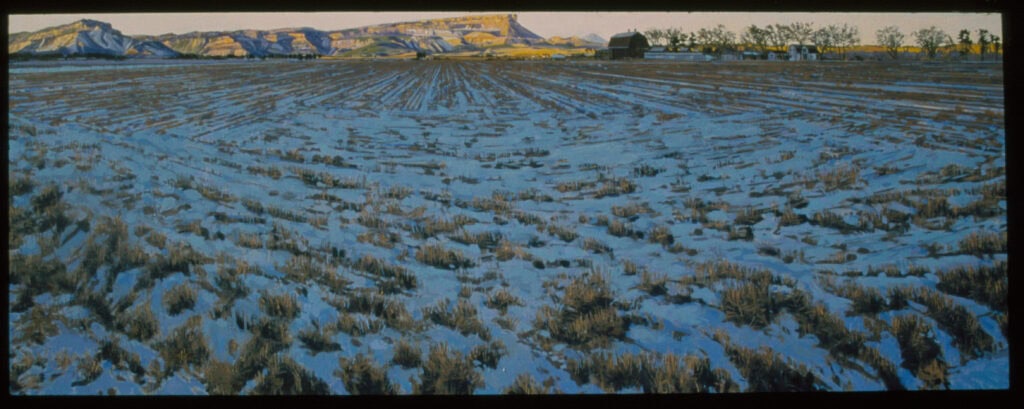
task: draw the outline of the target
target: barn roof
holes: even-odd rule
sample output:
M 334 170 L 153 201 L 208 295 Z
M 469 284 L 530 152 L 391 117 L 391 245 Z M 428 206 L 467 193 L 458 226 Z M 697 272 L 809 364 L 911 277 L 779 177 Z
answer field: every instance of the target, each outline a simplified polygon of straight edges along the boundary
M 626 32 L 613 35 L 610 40 L 608 47 L 611 48 L 629 48 L 631 42 L 634 37 L 639 36 L 642 38 L 644 37 L 638 32 Z

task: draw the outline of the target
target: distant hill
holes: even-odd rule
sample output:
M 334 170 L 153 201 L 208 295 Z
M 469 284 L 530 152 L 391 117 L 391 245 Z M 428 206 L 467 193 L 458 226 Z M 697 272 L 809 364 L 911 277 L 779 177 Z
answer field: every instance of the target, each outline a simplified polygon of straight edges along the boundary
M 110 24 L 93 20 L 80 20 L 69 24 L 48 28 L 32 33 L 16 33 L 9 36 L 9 54 L 52 54 L 64 55 L 75 54 L 87 54 L 117 56 L 157 57 L 172 57 L 179 54 L 160 42 L 137 39 L 124 35 L 119 31 L 112 28 Z
M 18 33 L 10 36 L 9 49 L 10 54 L 98 54 L 116 56 L 151 57 L 171 57 L 185 55 L 208 57 L 225 57 L 264 56 L 299 54 L 318 54 L 324 56 L 350 56 L 355 57 L 400 55 L 418 52 L 433 53 L 470 53 L 510 47 L 525 48 L 577 47 L 591 48 L 603 45 L 603 40 L 595 43 L 592 38 L 554 38 L 546 40 L 518 23 L 514 14 L 459 17 L 383 24 L 333 31 L 322 31 L 310 28 L 291 28 L 268 30 L 250 30 L 199 32 L 153 36 L 125 36 L 107 23 L 90 20 L 84 20 L 31 33 Z

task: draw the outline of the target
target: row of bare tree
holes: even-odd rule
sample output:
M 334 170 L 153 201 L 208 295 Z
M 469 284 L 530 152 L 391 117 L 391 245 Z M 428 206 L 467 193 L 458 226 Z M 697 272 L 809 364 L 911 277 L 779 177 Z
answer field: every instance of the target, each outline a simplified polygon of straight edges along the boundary
M 739 48 L 756 51 L 763 54 L 772 51 L 780 52 L 785 51 L 787 44 L 815 45 L 821 53 L 833 53 L 846 60 L 848 49 L 860 44 L 860 35 L 858 27 L 846 24 L 829 25 L 816 29 L 811 22 L 795 22 L 788 24 L 773 24 L 762 27 L 751 25 L 745 28 L 738 38 L 736 34 L 720 24 L 712 28 L 702 28 L 695 32 L 686 32 L 680 28 L 650 28 L 643 33 L 653 45 L 666 47 L 667 51 L 695 51 L 717 54 Z M 919 48 L 930 58 L 935 58 L 940 49 L 959 52 L 964 57 L 973 52 L 973 41 L 969 30 L 961 30 L 957 42 L 942 30 L 933 26 L 910 33 Z M 884 47 L 891 58 L 898 59 L 906 38 L 896 26 L 888 26 L 876 31 L 877 44 Z M 1000 38 L 980 28 L 978 41 L 982 61 L 987 52 L 998 54 L 1001 47 Z

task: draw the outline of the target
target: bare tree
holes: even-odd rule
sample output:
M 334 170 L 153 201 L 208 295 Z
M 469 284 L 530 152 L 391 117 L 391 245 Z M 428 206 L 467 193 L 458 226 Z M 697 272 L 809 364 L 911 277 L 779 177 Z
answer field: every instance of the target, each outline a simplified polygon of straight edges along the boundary
M 984 29 L 979 29 L 979 38 L 978 42 L 980 49 L 980 58 L 983 62 L 989 43 L 990 45 L 991 39 L 990 41 L 988 30 Z
M 735 33 L 727 30 L 724 25 L 720 24 L 714 28 L 710 29 L 703 28 L 698 31 L 696 36 L 699 43 L 706 48 L 708 48 L 717 55 L 721 55 L 721 53 L 727 49 L 732 48 L 735 44 L 736 38 Z
M 650 28 L 643 33 L 648 38 L 652 45 L 657 45 L 664 46 L 666 38 L 665 31 L 661 29 L 655 28 Z
M 685 33 L 681 29 L 677 28 L 670 28 L 664 31 L 668 42 L 668 46 L 669 50 L 675 52 L 679 50 L 680 46 L 682 46 L 685 40 Z
M 762 29 L 755 25 L 752 25 L 747 27 L 741 35 L 740 41 L 747 46 L 755 49 L 760 53 L 764 54 L 767 50 L 769 42 L 769 33 L 767 29 Z
M 860 43 L 860 38 L 859 29 L 855 26 L 844 24 L 839 28 L 836 47 L 839 47 L 842 58 L 846 59 L 846 49 L 855 46 Z
M 970 31 L 966 29 L 964 29 L 959 32 L 958 38 L 958 42 L 960 46 L 960 51 L 965 57 L 970 55 L 973 44 L 973 42 L 971 38 Z
M 838 43 L 839 31 L 839 27 L 835 25 L 828 25 L 830 26 L 823 27 L 815 31 L 812 35 L 812 40 L 819 50 L 819 52 L 823 55 L 836 47 Z
M 796 42 L 800 45 L 808 44 L 811 40 L 814 34 L 813 23 L 807 22 L 795 22 L 790 24 L 787 26 L 788 38 Z
M 897 59 L 899 55 L 899 48 L 903 45 L 904 36 L 896 26 L 887 26 L 878 30 L 876 33 L 878 44 L 884 47 L 891 58 Z
M 786 44 L 789 39 L 787 26 L 779 24 L 774 24 L 765 28 L 769 43 L 777 52 L 785 49 Z
M 911 34 L 914 36 L 919 47 L 923 49 L 929 58 L 935 58 L 937 51 L 948 37 L 947 33 L 942 30 L 935 27 L 934 25 L 930 27 L 921 29 Z

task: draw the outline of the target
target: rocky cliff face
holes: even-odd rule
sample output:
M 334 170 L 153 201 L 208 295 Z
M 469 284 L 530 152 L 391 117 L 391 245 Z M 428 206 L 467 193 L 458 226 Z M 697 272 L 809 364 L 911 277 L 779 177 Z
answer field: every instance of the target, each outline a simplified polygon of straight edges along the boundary
M 170 57 L 178 54 L 160 42 L 132 38 L 124 35 L 107 23 L 91 20 L 80 20 L 70 24 L 49 28 L 33 33 L 19 33 L 11 35 L 9 39 L 9 53 L 58 54 L 64 55 L 77 54 L 94 54 L 118 56 L 137 56 Z
M 434 53 L 482 50 L 491 47 L 514 45 L 549 45 L 546 40 L 519 24 L 515 15 L 481 15 L 385 24 L 333 31 L 323 31 L 307 28 L 264 30 L 243 30 L 227 32 L 197 32 L 156 36 L 126 37 L 105 22 L 85 20 L 32 33 L 18 33 L 10 36 L 9 53 L 102 54 L 106 55 L 167 57 L 184 54 L 202 56 L 258 56 L 300 54 L 341 55 L 366 55 L 397 54 L 422 51 Z M 566 46 L 589 46 L 588 42 L 574 37 L 570 39 L 560 39 L 550 44 Z

